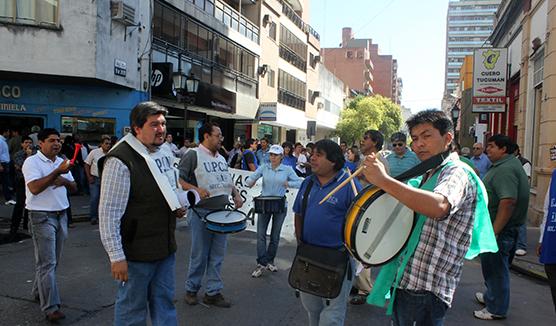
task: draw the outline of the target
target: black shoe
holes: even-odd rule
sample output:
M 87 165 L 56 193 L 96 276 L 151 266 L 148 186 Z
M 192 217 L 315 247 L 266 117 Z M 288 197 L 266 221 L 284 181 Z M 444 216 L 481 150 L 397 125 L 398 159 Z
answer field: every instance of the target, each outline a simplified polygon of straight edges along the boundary
M 65 314 L 59 310 L 57 310 L 49 314 L 48 312 L 46 315 L 46 319 L 50 322 L 56 322 L 60 320 L 65 318 Z
M 197 293 L 195 292 L 191 292 L 187 291 L 185 295 L 184 300 L 188 305 L 196 305 L 198 304 L 198 300 Z
M 204 298 L 203 299 L 203 303 L 207 304 L 208 305 L 212 305 L 217 307 L 226 308 L 230 308 L 231 306 L 231 302 L 226 300 L 222 295 L 223 294 L 219 293 L 217 294 L 212 296 L 205 294 Z

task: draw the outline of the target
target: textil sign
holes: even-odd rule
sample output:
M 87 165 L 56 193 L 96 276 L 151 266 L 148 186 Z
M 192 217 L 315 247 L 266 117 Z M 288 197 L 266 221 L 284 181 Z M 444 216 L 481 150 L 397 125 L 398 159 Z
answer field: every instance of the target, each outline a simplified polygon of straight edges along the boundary
M 473 87 L 473 113 L 488 113 L 505 112 L 506 106 L 507 61 L 507 48 L 480 48 L 474 50 Z

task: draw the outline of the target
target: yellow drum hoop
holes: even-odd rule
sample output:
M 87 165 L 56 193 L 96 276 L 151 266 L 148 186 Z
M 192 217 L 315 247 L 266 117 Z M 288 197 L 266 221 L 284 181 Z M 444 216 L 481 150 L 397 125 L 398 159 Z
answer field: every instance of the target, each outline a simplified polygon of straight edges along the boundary
M 352 229 L 362 208 L 363 208 L 368 200 L 378 192 L 382 190 L 375 186 L 371 186 L 371 189 L 361 191 L 352 204 L 348 210 L 344 231 L 344 240 L 346 245 L 349 250 L 353 252 L 352 241 Z

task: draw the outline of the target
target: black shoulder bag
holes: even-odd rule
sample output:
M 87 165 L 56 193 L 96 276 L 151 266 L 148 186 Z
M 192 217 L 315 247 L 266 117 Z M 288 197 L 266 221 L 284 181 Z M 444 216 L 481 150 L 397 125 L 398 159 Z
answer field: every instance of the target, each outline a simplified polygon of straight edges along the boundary
M 328 299 L 336 298 L 340 294 L 346 273 L 349 269 L 349 254 L 345 248 L 328 248 L 302 243 L 300 243 L 297 248 L 296 254 L 291 267 L 288 280 L 291 287 L 299 291 Z M 303 196 L 301 217 L 302 219 L 302 227 L 301 234 L 303 234 L 303 227 L 309 193 L 313 184 L 312 179 L 308 184 Z M 351 281 L 351 274 L 349 278 Z

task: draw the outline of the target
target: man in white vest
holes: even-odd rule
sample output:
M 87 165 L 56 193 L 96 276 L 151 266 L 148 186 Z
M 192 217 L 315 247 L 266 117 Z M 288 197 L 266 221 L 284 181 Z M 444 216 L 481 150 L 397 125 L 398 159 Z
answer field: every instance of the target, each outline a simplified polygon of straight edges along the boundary
M 199 138 L 200 144 L 198 148 L 188 151 L 179 164 L 180 176 L 180 183 L 185 190 L 195 190 L 199 193 L 201 200 L 194 209 L 190 210 L 190 222 L 192 238 L 188 275 L 187 275 L 185 300 L 187 304 L 194 305 L 198 303 L 197 293 L 200 289 L 203 279 L 206 275 L 206 288 L 203 303 L 218 307 L 229 308 L 232 304 L 222 296 L 221 291 L 223 287 L 223 283 L 220 270 L 223 262 L 227 243 L 227 235 L 214 233 L 207 230 L 202 218 L 212 211 L 224 209 L 229 203 L 229 196 L 233 194 L 233 199 L 236 209 L 242 207 L 243 201 L 238 191 L 233 184 L 226 160 L 219 152 L 223 138 L 221 130 L 218 126 L 209 122 L 204 124 L 199 131 Z

